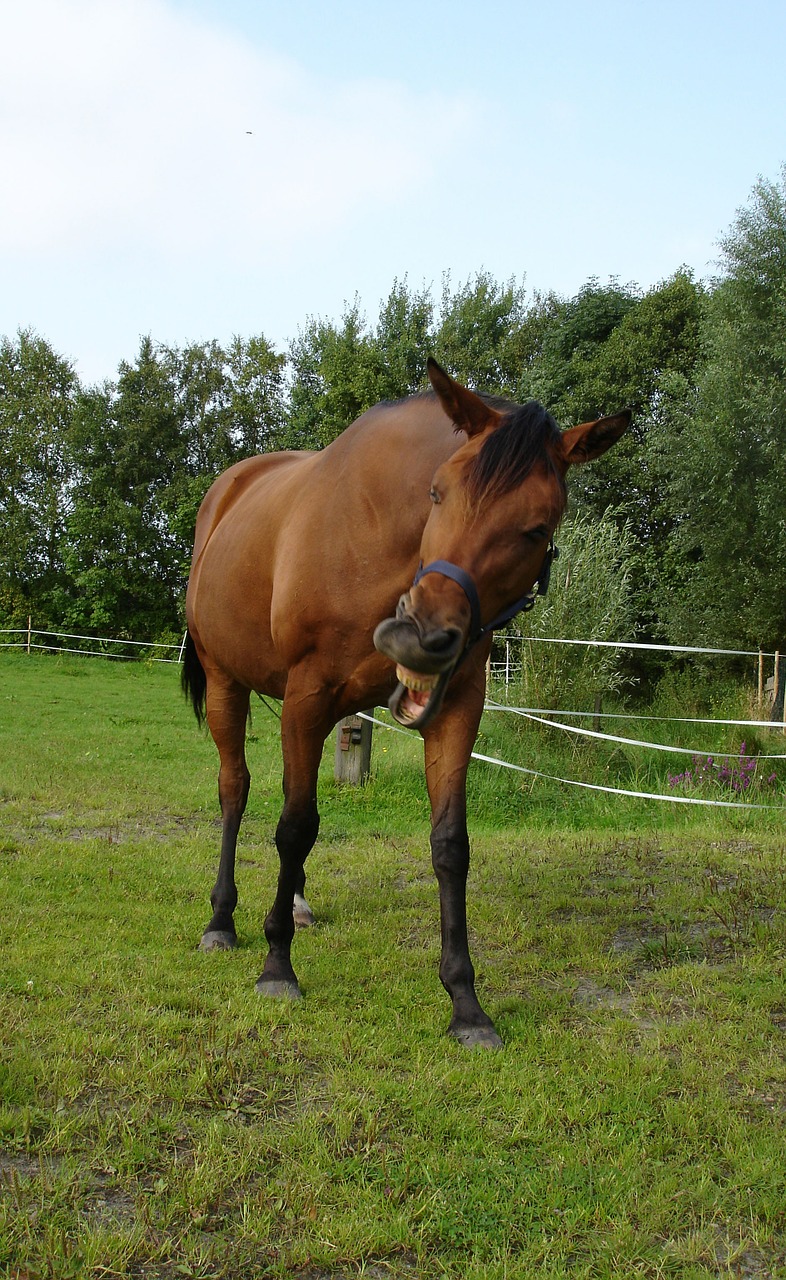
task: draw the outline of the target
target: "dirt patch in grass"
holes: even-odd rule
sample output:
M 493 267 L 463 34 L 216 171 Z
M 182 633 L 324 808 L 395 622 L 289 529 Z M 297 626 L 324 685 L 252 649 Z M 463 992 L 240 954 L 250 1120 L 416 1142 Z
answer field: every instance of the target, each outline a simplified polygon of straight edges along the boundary
M 193 833 L 200 830 L 202 824 L 196 820 L 161 814 L 163 815 L 147 815 L 142 819 L 106 825 L 90 826 L 78 826 L 63 832 L 65 839 L 78 841 L 94 839 L 112 844 L 157 840 L 164 841 L 180 835 Z
M 738 1098 L 745 1114 L 754 1122 L 761 1119 L 763 1112 L 780 1117 L 786 1117 L 786 1082 L 779 1080 L 767 1080 L 760 1086 L 755 1087 L 744 1084 L 735 1078 L 730 1081 L 729 1087 L 731 1096 Z
M 579 981 L 572 999 L 574 1005 L 586 1008 L 601 1008 L 628 1014 L 632 1013 L 636 1000 L 636 994 L 630 989 L 620 992 L 610 986 L 602 984 L 589 977 L 583 977 Z
M 51 1158 L 45 1160 L 41 1157 L 23 1153 L 13 1153 L 0 1150 L 0 1179 L 6 1183 L 12 1183 L 16 1180 L 36 1178 L 56 1172 L 59 1162 Z
M 411 1277 L 422 1275 L 415 1254 L 405 1252 L 395 1257 L 377 1260 L 369 1259 L 357 1267 L 331 1268 L 311 1268 L 293 1273 L 293 1280 L 356 1280 L 360 1275 L 366 1280 L 411 1280 Z
M 766 1249 L 750 1241 L 743 1230 L 736 1234 L 723 1224 L 716 1223 L 694 1233 L 691 1239 L 675 1239 L 662 1241 L 663 1250 L 667 1257 L 671 1255 L 682 1258 L 687 1254 L 703 1264 L 721 1280 L 771 1280 L 782 1275 L 786 1254 Z
M 80 1208 L 80 1215 L 88 1227 L 94 1230 L 110 1230 L 133 1228 L 137 1221 L 137 1210 L 134 1198 L 128 1191 L 114 1184 L 110 1175 L 98 1174 L 93 1176 L 91 1188 L 85 1193 Z

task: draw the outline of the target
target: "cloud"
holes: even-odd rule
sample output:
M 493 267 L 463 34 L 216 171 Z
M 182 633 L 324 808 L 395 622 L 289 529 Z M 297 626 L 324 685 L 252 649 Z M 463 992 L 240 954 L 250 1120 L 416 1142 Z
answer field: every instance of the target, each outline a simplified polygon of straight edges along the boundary
M 233 261 L 272 262 L 293 251 L 301 237 L 325 237 L 382 207 L 387 211 L 412 200 L 413 193 L 434 183 L 459 141 L 473 130 L 474 105 L 465 98 L 417 90 L 396 81 L 363 78 L 341 83 L 306 72 L 296 61 L 249 44 L 227 30 L 154 0 L 3 0 L 0 57 L 0 166 L 6 187 L 0 206 L 0 251 L 28 254 L 150 253 L 178 258 L 205 251 Z

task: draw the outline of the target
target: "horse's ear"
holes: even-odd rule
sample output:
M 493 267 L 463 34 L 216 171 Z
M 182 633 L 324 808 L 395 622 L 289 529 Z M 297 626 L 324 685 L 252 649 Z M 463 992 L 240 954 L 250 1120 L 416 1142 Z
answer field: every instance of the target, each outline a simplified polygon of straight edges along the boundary
M 600 456 L 618 441 L 628 428 L 632 417 L 631 411 L 626 409 L 610 417 L 606 417 L 565 430 L 562 434 L 563 459 L 570 465 L 583 463 L 593 460 Z
M 463 430 L 471 437 L 498 423 L 501 415 L 478 396 L 454 380 L 433 358 L 429 357 L 427 363 L 428 375 L 433 388 L 439 399 L 443 408 L 458 430 Z

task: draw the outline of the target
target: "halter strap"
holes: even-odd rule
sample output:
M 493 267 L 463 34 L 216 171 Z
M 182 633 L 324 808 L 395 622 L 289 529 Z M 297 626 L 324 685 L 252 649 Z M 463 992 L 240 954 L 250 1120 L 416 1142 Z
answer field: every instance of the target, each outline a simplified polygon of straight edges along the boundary
M 413 582 L 413 586 L 418 584 L 426 574 L 437 572 L 455 581 L 463 590 L 469 602 L 471 613 L 469 643 L 474 643 L 482 633 L 480 618 L 480 604 L 478 594 L 473 580 L 469 574 L 459 566 L 444 560 L 436 560 L 424 567 L 421 561 Z
M 557 558 L 559 552 L 552 538 L 536 583 L 537 590 L 528 592 L 505 609 L 485 626 L 481 625 L 480 605 L 476 586 L 470 575 L 459 566 L 444 560 L 436 560 L 424 567 L 421 563 L 413 581 L 413 586 L 418 584 L 426 574 L 436 572 L 453 580 L 462 588 L 470 605 L 471 615 L 469 636 L 465 652 L 485 635 L 503 626 L 519 613 L 532 609 L 538 597 L 547 594 L 553 560 Z

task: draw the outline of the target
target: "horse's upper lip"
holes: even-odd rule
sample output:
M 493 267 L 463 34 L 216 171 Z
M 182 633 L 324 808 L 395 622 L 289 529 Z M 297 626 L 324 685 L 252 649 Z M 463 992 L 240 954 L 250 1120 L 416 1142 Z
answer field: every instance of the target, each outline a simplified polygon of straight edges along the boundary
M 463 644 L 463 636 L 459 628 L 451 626 L 426 630 L 410 617 L 387 618 L 378 625 L 374 633 L 373 642 L 378 651 L 395 661 L 398 665 L 419 676 L 439 675 L 454 667 Z

